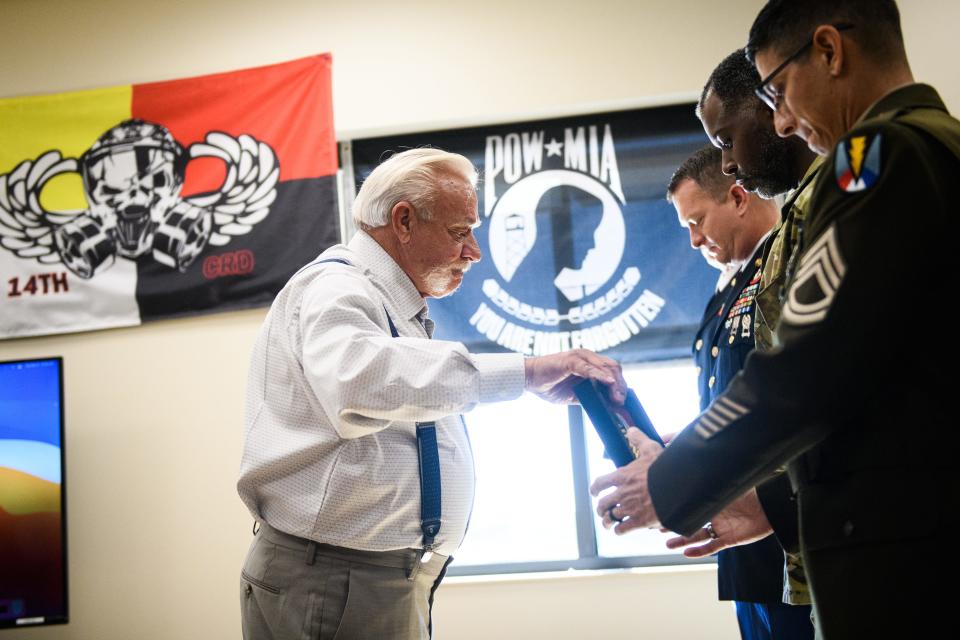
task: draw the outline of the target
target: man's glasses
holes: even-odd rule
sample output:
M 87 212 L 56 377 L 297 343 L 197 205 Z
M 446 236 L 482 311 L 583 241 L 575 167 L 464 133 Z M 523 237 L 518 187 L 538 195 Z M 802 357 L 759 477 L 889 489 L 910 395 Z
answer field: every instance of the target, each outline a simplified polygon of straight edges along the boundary
M 779 96 L 774 90 L 769 87 L 769 83 L 789 64 L 804 54 L 809 47 L 813 45 L 812 34 L 807 43 L 805 44 L 788 57 L 775 69 L 763 79 L 760 82 L 754 90 L 757 97 L 762 101 L 771 109 L 776 111 Z M 847 30 L 852 29 L 855 25 L 846 23 L 832 25 L 836 30 L 841 32 Z

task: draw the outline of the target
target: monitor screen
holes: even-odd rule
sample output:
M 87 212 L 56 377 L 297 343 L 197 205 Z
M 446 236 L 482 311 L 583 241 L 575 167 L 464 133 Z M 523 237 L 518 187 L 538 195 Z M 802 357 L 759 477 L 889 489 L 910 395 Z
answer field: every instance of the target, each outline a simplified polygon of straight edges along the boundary
M 60 358 L 0 362 L 0 628 L 63 623 L 67 621 L 67 579 L 64 476 L 62 362 Z

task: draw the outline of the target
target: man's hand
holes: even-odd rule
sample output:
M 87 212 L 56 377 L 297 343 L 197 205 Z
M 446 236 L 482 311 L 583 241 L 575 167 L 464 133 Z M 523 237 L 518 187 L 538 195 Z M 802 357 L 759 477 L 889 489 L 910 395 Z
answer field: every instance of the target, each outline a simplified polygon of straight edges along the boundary
M 525 358 L 525 389 L 548 401 L 558 403 L 569 403 L 577 401 L 572 388 L 584 379 L 592 379 L 607 385 L 610 399 L 614 404 L 622 405 L 626 397 L 626 386 L 619 363 L 613 360 L 596 354 L 587 350 L 580 349 L 547 356 Z
M 704 528 L 690 536 L 682 536 L 669 539 L 666 544 L 668 548 L 675 549 L 699 543 L 706 543 L 684 549 L 684 555 L 693 558 L 705 557 L 727 548 L 751 543 L 764 538 L 773 531 L 766 517 L 756 493 L 755 489 L 751 489 L 711 519 L 711 525 L 716 538 L 711 538 L 708 528 Z
M 635 428 L 631 428 L 626 432 L 631 445 L 638 458 L 629 464 L 595 480 L 590 489 L 592 495 L 596 497 L 604 490 L 614 486 L 614 490 L 606 494 L 598 501 L 597 512 L 603 519 L 604 528 L 608 528 L 616 522 L 614 530 L 617 534 L 622 534 L 634 529 L 659 526 L 659 520 L 653 507 L 647 483 L 647 477 L 649 468 L 664 449 L 648 438 Z

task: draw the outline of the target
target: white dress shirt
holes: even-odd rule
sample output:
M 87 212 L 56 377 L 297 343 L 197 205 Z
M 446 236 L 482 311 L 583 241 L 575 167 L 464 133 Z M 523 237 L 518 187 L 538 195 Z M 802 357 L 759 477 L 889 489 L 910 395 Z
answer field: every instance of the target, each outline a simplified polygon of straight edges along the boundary
M 237 490 L 253 516 L 277 529 L 304 538 L 348 548 L 377 551 L 422 547 L 416 421 L 436 421 L 441 477 L 442 527 L 435 544 L 439 553 L 451 555 L 461 543 L 473 503 L 474 465 L 469 440 L 459 414 L 480 403 L 518 398 L 524 387 L 523 357 L 518 354 L 470 354 L 461 343 L 428 339 L 434 324 L 427 317 L 427 305 L 407 275 L 371 236 L 360 230 L 348 244 L 331 247 L 317 259 L 340 258 L 351 264 L 325 263 L 306 267 L 294 275 L 275 299 L 255 344 L 248 381 L 245 444 Z M 401 337 L 391 337 L 387 312 Z

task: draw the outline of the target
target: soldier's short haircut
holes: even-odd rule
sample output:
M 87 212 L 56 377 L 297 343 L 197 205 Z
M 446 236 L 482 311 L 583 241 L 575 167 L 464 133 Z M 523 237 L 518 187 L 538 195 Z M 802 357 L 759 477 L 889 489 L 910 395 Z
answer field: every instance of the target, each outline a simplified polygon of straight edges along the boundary
M 712 92 L 719 100 L 726 111 L 735 111 L 747 105 L 753 106 L 758 108 L 764 106 L 754 92 L 760 81 L 760 77 L 755 67 L 746 57 L 744 49 L 738 49 L 729 55 L 714 69 L 703 88 L 696 110 L 697 116 L 702 119 L 701 113 L 707 96 Z
M 746 50 L 749 59 L 754 62 L 758 51 L 771 48 L 778 54 L 786 56 L 803 46 L 811 37 L 817 27 L 823 25 L 849 24 L 854 26 L 844 34 L 855 40 L 866 55 L 877 61 L 888 62 L 905 58 L 899 11 L 894 0 L 769 0 L 760 12 L 752 25 Z
M 725 175 L 722 171 L 722 155 L 720 150 L 712 145 L 708 145 L 695 152 L 682 163 L 674 173 L 667 187 L 666 199 L 672 203 L 675 193 L 686 180 L 692 180 L 718 202 L 725 202 L 727 191 L 735 179 L 734 175 Z

